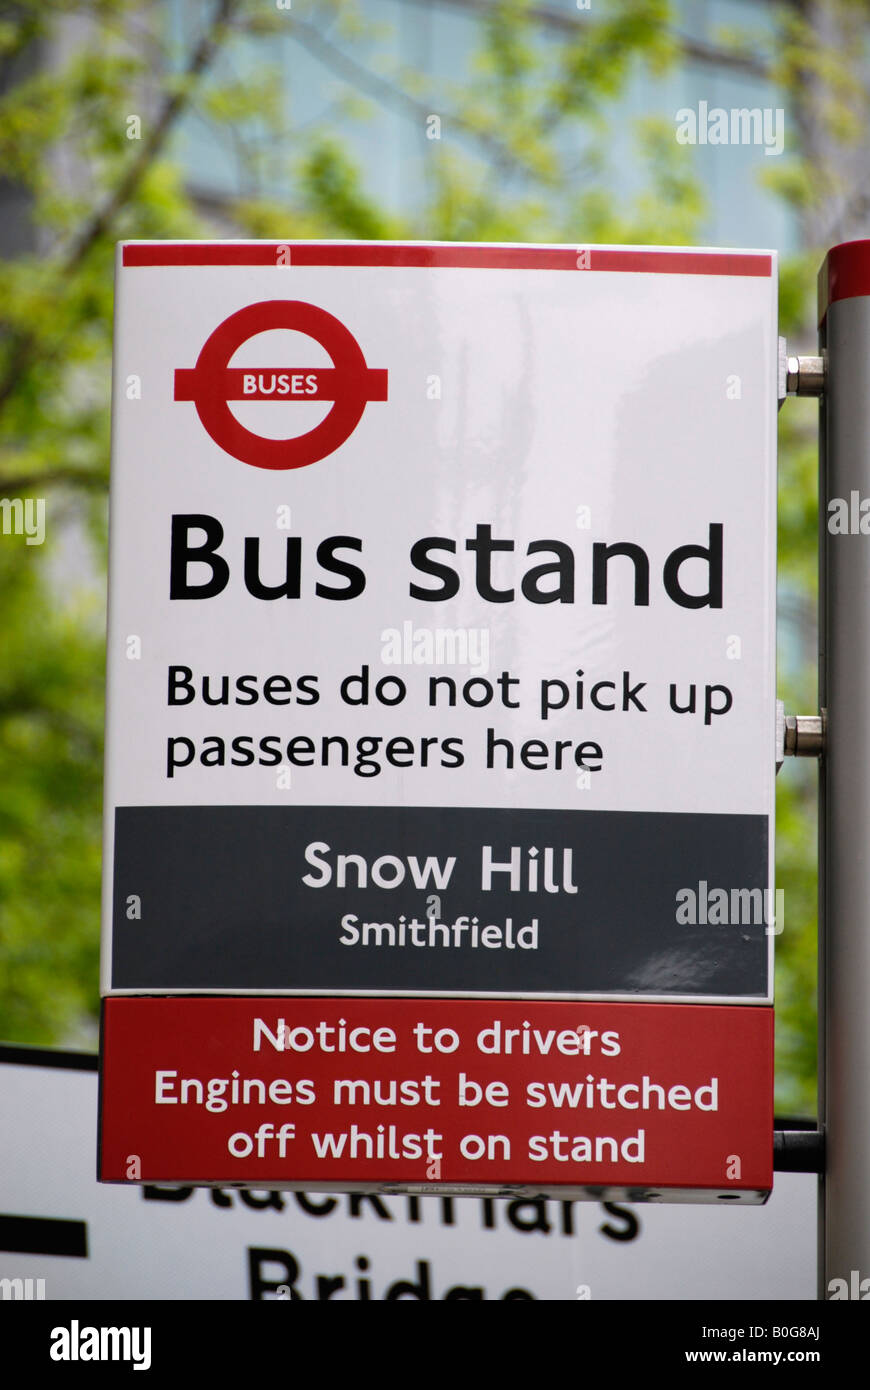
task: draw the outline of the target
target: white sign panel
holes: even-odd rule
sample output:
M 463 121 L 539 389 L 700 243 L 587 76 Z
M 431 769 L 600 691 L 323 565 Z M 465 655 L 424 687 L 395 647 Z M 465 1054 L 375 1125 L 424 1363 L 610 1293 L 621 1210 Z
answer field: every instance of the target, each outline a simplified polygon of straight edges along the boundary
M 776 264 L 772 253 L 616 248 L 231 243 L 132 243 L 119 247 L 112 473 L 104 991 L 522 995 L 757 1002 L 769 1000 L 774 706 Z
M 80 1057 L 73 1069 L 51 1065 L 55 1054 L 12 1048 L 0 1064 L 0 1280 L 22 1280 L 21 1290 L 0 1283 L 0 1297 L 23 1297 L 31 1280 L 31 1296 L 49 1299 L 195 1300 L 276 1298 L 282 1286 L 306 1300 L 372 1301 L 531 1298 L 542 1300 L 811 1299 L 815 1297 L 816 1180 L 812 1175 L 782 1174 L 766 1207 L 664 1207 L 533 1199 L 457 1198 L 106 1186 L 94 1178 L 94 1147 L 97 1119 L 97 1077 Z

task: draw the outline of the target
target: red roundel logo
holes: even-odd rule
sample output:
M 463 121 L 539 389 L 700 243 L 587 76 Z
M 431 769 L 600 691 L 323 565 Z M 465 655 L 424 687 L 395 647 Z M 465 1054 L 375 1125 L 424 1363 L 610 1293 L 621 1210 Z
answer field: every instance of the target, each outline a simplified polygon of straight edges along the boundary
M 369 368 L 355 338 L 337 318 L 321 308 L 300 301 L 272 300 L 249 305 L 224 320 L 207 339 L 193 368 L 175 369 L 174 400 L 193 402 L 203 426 L 217 446 L 246 464 L 275 471 L 305 467 L 327 456 L 347 440 L 357 426 L 369 401 L 387 401 L 387 370 Z M 292 368 L 228 367 L 231 357 L 245 342 L 259 334 L 278 329 L 292 330 L 312 338 L 325 349 L 332 362 L 332 367 Z M 243 426 L 231 411 L 228 401 L 270 401 L 274 402 L 333 401 L 332 408 L 318 425 L 304 434 L 278 439 L 261 436 Z

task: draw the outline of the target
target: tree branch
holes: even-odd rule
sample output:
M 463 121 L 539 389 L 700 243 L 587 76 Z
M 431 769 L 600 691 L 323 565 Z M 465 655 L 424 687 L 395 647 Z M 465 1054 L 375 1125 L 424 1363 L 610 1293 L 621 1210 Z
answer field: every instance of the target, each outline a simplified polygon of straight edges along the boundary
M 38 491 L 46 487 L 65 484 L 87 489 L 101 490 L 106 488 L 106 477 L 92 471 L 61 467 L 16 476 L 6 477 L 0 474 L 0 483 L 6 496 Z
M 119 185 L 82 231 L 68 252 L 62 267 L 63 274 L 67 274 L 77 269 L 94 244 L 104 234 L 139 186 L 148 169 L 164 145 L 173 126 L 190 99 L 189 87 L 207 70 L 221 45 L 234 13 L 238 8 L 239 0 L 218 0 L 214 20 L 203 32 L 184 73 L 180 89 L 167 97 L 150 134 Z
M 732 70 L 763 78 L 770 77 L 769 65 L 762 59 L 746 54 L 740 54 L 694 38 L 677 31 L 672 31 L 683 57 L 694 62 Z M 579 21 L 565 12 L 553 9 L 544 4 L 532 4 L 524 11 L 524 17 L 544 28 L 576 36 L 580 25 L 594 26 L 595 21 L 584 19 Z M 474 13 L 484 18 L 496 11 L 499 5 L 493 0 L 435 0 L 435 4 Z M 408 4 L 417 4 L 431 8 L 433 0 L 404 0 Z
M 381 104 L 391 106 L 415 121 L 424 123 L 433 112 L 434 99 L 428 103 L 411 96 L 353 58 L 326 39 L 311 25 L 305 21 L 293 20 L 288 32 L 309 52 L 340 77 L 366 92 Z M 510 163 L 521 168 L 528 168 L 506 145 L 487 132 L 480 129 L 454 112 L 447 112 L 445 119 L 491 153 L 500 164 Z
M 241 0 L 218 0 L 213 19 L 204 30 L 184 71 L 179 89 L 166 97 L 150 134 L 118 185 L 73 240 L 60 262 L 59 273 L 63 278 L 77 270 L 93 247 L 108 231 L 121 211 L 136 192 L 151 164 L 165 144 L 174 125 L 190 101 L 192 85 L 202 76 L 214 59 Z M 33 333 L 20 333 L 12 343 L 9 364 L 0 384 L 0 411 L 6 403 L 27 371 L 39 355 L 39 340 Z

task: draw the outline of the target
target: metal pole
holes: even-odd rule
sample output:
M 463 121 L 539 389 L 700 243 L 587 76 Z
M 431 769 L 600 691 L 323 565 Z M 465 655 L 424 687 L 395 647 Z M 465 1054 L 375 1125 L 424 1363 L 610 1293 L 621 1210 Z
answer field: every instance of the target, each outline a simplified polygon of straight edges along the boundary
M 828 361 L 820 421 L 820 707 L 827 710 L 825 755 L 821 762 L 819 822 L 820 834 L 819 898 L 820 920 L 820 1120 L 826 1135 L 827 1160 L 820 1187 L 820 1298 L 856 1296 L 861 1280 L 870 1277 L 870 499 L 861 513 L 862 500 L 870 498 L 870 240 L 833 247 L 820 274 L 820 346 Z

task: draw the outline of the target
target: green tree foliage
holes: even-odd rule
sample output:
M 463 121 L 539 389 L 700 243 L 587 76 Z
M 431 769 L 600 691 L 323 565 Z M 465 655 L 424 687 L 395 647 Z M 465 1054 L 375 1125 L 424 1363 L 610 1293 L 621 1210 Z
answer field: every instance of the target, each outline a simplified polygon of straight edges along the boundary
M 227 235 L 525 241 L 689 243 L 699 239 L 708 212 L 689 150 L 675 142 L 673 123 L 644 116 L 626 133 L 626 93 L 639 77 L 654 85 L 686 58 L 768 77 L 801 112 L 800 129 L 848 143 L 856 132 L 841 112 L 853 92 L 837 65 L 824 62 L 814 24 L 821 6 L 792 6 L 762 38 L 732 33 L 700 48 L 680 33 L 669 0 L 621 0 L 575 15 L 526 0 L 451 0 L 476 19 L 476 52 L 469 70 L 440 85 L 390 59 L 389 37 L 355 0 L 322 0 L 289 9 L 252 0 L 205 0 L 172 10 L 132 0 L 21 0 L 0 10 L 0 169 L 27 200 L 32 246 L 0 261 L 0 495 L 47 498 L 47 540 L 28 547 L 22 537 L 0 536 L 0 1037 L 52 1043 L 91 1036 L 97 1008 L 104 584 L 113 247 L 118 239 Z M 779 1103 L 806 1110 L 814 1097 L 814 785 L 788 768 L 781 780 L 779 884 L 786 890 L 786 930 L 779 940 Z M 812 676 L 815 494 L 812 415 L 797 402 L 784 414 L 781 555 L 784 599 L 804 646 L 788 664 L 790 707 L 815 708 Z M 412 214 L 386 208 L 373 196 L 363 163 L 344 137 L 348 121 L 379 109 L 414 128 L 425 153 L 420 195 Z M 175 141 L 185 122 L 195 118 L 218 132 L 235 190 L 218 210 L 191 195 Z M 787 331 L 808 333 L 811 283 L 820 248 L 809 244 L 783 274 L 783 308 Z M 334 96 L 331 114 L 311 125 L 294 120 L 295 68 L 303 52 Z M 811 168 L 798 151 L 776 171 L 781 190 L 809 227 L 815 193 Z M 633 150 L 631 192 L 613 179 L 616 144 Z M 853 31 L 857 6 L 841 0 Z

